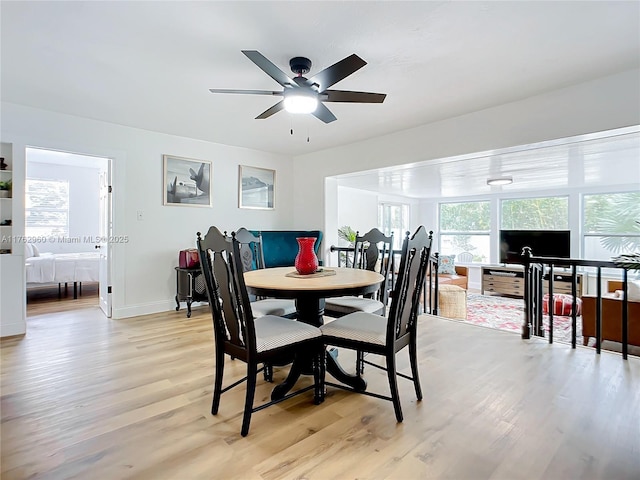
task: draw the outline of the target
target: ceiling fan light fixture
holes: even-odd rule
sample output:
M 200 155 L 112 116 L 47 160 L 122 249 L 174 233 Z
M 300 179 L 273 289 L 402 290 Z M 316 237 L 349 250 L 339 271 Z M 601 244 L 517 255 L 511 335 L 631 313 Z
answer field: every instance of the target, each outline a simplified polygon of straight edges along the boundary
M 318 104 L 318 99 L 314 96 L 297 93 L 285 95 L 284 102 L 284 107 L 287 112 L 297 114 L 308 114 L 316 111 Z
M 290 66 L 296 76 L 291 78 L 257 50 L 242 50 L 243 54 L 264 72 L 284 88 L 282 91 L 264 90 L 209 89 L 210 93 L 263 95 L 270 96 L 283 96 L 284 98 L 257 116 L 256 120 L 266 119 L 283 110 L 293 113 L 311 114 L 321 121 L 328 124 L 338 119 L 325 105 L 324 102 L 358 103 L 382 103 L 387 94 L 344 90 L 328 90 L 331 86 L 352 74 L 364 66 L 366 62 L 355 54 L 351 55 L 328 67 L 308 79 L 302 75 L 311 70 L 311 61 L 305 57 L 295 57 L 290 60 Z
M 513 183 L 513 177 L 509 176 L 505 176 L 501 177 L 491 178 L 487 179 L 487 185 L 494 186 L 508 185 Z

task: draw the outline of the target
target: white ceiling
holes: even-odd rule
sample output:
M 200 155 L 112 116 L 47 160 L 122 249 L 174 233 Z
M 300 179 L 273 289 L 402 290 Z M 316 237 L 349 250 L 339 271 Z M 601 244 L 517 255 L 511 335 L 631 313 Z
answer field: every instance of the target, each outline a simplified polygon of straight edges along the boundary
M 640 2 L 447 1 L 385 2 L 154 2 L 57 2 L 1 1 L 1 98 L 6 101 L 148 130 L 289 155 L 298 155 L 378 136 L 516 100 L 640 66 Z M 384 104 L 327 104 L 339 120 L 327 125 L 310 116 L 293 116 L 283 111 L 265 120 L 253 119 L 278 100 L 264 96 L 210 94 L 209 88 L 279 90 L 278 85 L 240 52 L 256 49 L 289 74 L 288 61 L 293 56 L 308 56 L 314 64 L 308 77 L 355 52 L 369 64 L 333 87 L 339 89 L 387 93 Z
M 611 187 L 640 189 L 640 126 L 619 129 L 615 131 L 592 134 L 505 149 L 422 163 L 343 175 L 336 177 L 340 186 L 390 195 L 399 195 L 415 199 L 464 197 L 494 194 L 521 194 L 525 192 L 575 189 Z M 511 177 L 514 183 L 504 186 L 488 186 L 487 179 Z

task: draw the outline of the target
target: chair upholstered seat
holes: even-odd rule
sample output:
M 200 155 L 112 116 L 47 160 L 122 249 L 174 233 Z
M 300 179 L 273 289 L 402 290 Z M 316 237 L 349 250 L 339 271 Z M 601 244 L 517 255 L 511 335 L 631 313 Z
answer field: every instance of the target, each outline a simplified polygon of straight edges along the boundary
M 384 346 L 386 341 L 386 336 L 387 318 L 371 313 L 356 312 L 350 315 L 339 318 L 320 327 L 323 337 L 328 344 L 331 344 L 331 337 L 336 337 L 342 339 L 346 339 L 357 342 L 361 342 Z
M 351 296 L 344 296 L 327 299 L 326 302 L 327 306 L 324 308 L 330 308 L 333 316 L 340 315 L 345 315 L 356 312 L 377 313 L 381 314 L 385 307 L 385 305 L 380 301 L 373 299 Z
M 289 299 L 284 299 L 268 298 L 266 299 L 258 300 L 251 302 L 251 307 L 253 315 L 256 318 L 262 317 L 267 315 L 284 316 L 295 316 L 296 312 L 296 306 L 294 301 Z
M 319 329 L 310 325 L 290 319 L 269 315 L 258 319 L 255 324 L 256 340 L 256 352 L 265 352 L 320 337 L 321 333 Z

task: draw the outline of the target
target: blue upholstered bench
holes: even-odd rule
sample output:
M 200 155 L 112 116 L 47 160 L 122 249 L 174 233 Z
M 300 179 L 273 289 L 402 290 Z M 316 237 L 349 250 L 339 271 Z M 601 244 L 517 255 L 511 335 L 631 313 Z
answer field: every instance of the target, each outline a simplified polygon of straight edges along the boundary
M 261 234 L 262 238 L 264 258 L 266 267 L 294 266 L 295 258 L 298 252 L 298 248 L 297 237 L 314 237 L 317 239 L 314 246 L 314 251 L 318 254 L 322 240 L 322 232 L 318 230 L 305 231 L 291 230 L 264 230 L 260 231 L 254 230 L 252 233 L 256 235 Z

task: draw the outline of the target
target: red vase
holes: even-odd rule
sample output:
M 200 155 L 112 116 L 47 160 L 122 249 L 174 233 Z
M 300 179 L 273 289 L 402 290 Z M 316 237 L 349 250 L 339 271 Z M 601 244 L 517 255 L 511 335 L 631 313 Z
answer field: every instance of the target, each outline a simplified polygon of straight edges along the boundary
M 295 259 L 295 267 L 298 273 L 302 275 L 305 275 L 313 273 L 318 269 L 319 262 L 314 250 L 314 247 L 316 239 L 315 237 L 299 237 L 295 239 L 298 241 L 299 249 L 298 253 Z

